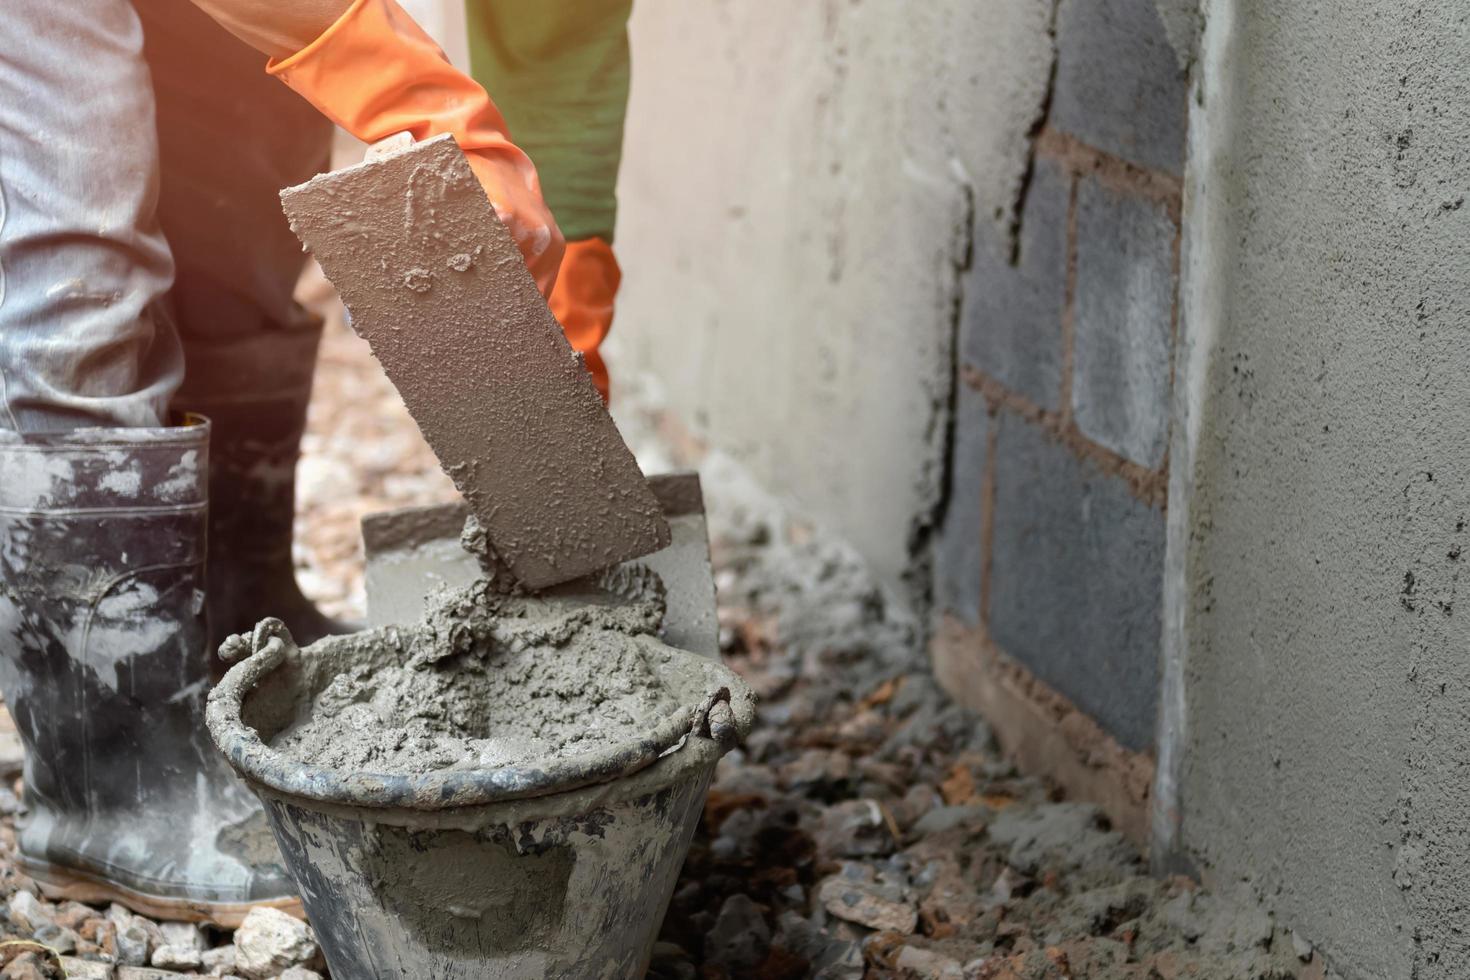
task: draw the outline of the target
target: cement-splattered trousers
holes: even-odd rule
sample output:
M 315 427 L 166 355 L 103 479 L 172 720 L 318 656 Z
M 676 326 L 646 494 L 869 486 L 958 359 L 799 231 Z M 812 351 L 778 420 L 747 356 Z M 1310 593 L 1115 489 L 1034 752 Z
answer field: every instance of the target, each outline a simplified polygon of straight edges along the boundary
M 154 426 L 167 423 L 169 406 L 195 359 L 220 361 L 225 376 L 236 345 L 279 341 L 283 364 L 312 360 L 317 331 L 291 299 L 304 258 L 280 211 L 277 191 L 325 168 L 332 129 L 311 107 L 262 71 L 263 56 L 227 33 L 191 4 L 180 0 L 90 0 L 86 3 L 9 0 L 0 41 L 0 362 L 0 426 L 27 431 L 57 431 L 84 425 Z
M 233 364 L 260 361 L 263 349 L 287 371 L 310 371 L 318 332 L 291 299 L 304 258 L 280 211 L 277 192 L 326 168 L 332 129 L 313 109 L 263 70 L 265 57 L 231 36 L 186 0 L 8 0 L 0 40 L 0 428 L 51 432 L 89 425 L 150 426 L 168 424 L 170 407 L 209 410 Z M 533 4 L 472 0 L 468 7 L 476 72 L 541 166 L 547 198 L 574 237 L 610 236 L 628 75 L 625 27 L 631 0 Z

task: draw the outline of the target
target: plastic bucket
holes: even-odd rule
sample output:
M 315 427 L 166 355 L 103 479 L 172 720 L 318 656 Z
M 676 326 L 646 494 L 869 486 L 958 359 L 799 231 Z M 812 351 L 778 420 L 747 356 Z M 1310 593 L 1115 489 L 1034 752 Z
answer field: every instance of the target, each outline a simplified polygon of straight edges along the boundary
M 305 765 L 272 750 L 267 743 L 333 677 L 368 651 L 377 658 L 393 655 L 393 628 L 324 639 L 300 651 L 277 620 L 258 625 L 245 654 L 211 694 L 206 719 L 218 747 L 264 803 L 279 845 L 336 980 L 401 977 L 428 980 L 565 977 L 622 979 L 643 974 L 719 757 L 750 730 L 755 698 L 737 675 L 718 663 L 640 636 L 645 660 L 682 707 L 634 743 L 540 767 L 440 772 L 419 776 L 342 772 Z

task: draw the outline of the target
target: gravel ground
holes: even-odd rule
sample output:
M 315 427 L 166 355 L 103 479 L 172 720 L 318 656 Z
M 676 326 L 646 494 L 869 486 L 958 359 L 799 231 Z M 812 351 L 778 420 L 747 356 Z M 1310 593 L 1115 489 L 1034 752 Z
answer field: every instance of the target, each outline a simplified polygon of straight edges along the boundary
M 1022 777 L 998 755 L 984 721 L 948 700 L 924 667 L 918 628 L 885 602 L 856 559 L 806 525 L 791 520 L 729 461 L 713 454 L 703 466 L 715 550 L 724 656 L 763 696 L 759 721 L 747 744 L 723 760 L 657 946 L 650 976 L 667 980 L 902 977 L 971 980 L 1082 978 L 1230 980 L 1327 976 L 1318 958 L 1260 910 L 1219 900 L 1185 879 L 1150 879 L 1135 852 L 1092 806 L 1061 799 L 1042 782 Z M 363 616 L 362 559 L 357 520 L 368 511 L 452 499 L 454 493 L 387 380 L 336 311 L 328 326 L 299 477 L 297 569 L 305 590 L 335 615 Z M 0 979 L 72 977 L 157 980 L 181 974 L 312 980 L 323 973 L 306 927 L 261 913 L 238 933 L 155 923 L 122 910 L 46 902 L 12 864 L 18 783 L 0 797 Z M 650 470 L 667 467 L 641 415 L 623 411 L 619 421 Z M 16 777 L 14 739 L 0 735 L 0 778 Z M 330 292 L 317 282 L 313 296 L 331 313 Z

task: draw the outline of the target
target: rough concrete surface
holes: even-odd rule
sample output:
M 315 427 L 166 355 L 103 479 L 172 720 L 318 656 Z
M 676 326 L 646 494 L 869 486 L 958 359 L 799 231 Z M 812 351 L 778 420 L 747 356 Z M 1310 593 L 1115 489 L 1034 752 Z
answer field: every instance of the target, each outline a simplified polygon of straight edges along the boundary
M 484 525 L 498 554 L 522 583 L 533 588 L 561 582 L 661 548 L 670 538 L 659 508 L 579 361 L 542 300 L 512 240 L 498 219 L 452 138 L 443 137 L 314 179 L 281 194 L 291 224 L 339 290 L 359 333 L 367 338 L 443 465 Z
M 635 5 L 630 34 L 636 62 L 620 183 L 617 241 L 625 276 L 609 353 L 615 379 L 646 371 L 659 379 L 665 404 L 697 437 L 740 460 L 770 486 L 842 533 L 873 563 L 883 584 L 910 599 L 928 590 L 920 559 L 942 487 L 956 305 L 974 223 L 1008 234 L 1028 167 L 1030 132 L 1045 103 L 1052 62 L 1052 0 L 988 0 L 960 3 L 727 4 L 713 0 L 649 0 Z
M 1071 398 L 1078 428 L 1088 438 L 1147 468 L 1155 468 L 1162 462 L 1168 437 L 1175 286 L 1173 251 L 1175 227 L 1166 209 L 1159 203 L 1109 187 L 1094 177 L 1084 179 L 1078 189 L 1076 293 L 1074 300 L 1074 372 Z
M 1466 149 L 1470 144 L 1470 21 L 1458 0 L 1332 0 L 1314 5 L 1218 0 L 1207 4 L 1186 206 L 1185 340 L 1179 360 L 1187 424 L 1176 427 L 1182 475 L 1168 506 L 1189 516 L 1171 531 L 1170 673 L 1178 689 L 1169 699 L 1159 787 L 1174 853 L 1214 880 L 1247 881 L 1285 923 L 1313 942 L 1347 978 L 1470 976 L 1464 909 L 1470 882 L 1470 787 L 1462 776 L 1470 748 L 1470 691 L 1464 667 L 1470 627 L 1458 595 L 1470 519 L 1469 376 L 1470 215 Z

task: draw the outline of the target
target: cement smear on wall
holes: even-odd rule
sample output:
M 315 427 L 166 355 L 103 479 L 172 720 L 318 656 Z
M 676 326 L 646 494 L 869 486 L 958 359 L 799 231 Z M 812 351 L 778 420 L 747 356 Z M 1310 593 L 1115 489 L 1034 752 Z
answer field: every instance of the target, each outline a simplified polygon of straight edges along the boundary
M 621 183 L 618 247 L 626 275 L 609 357 L 615 377 L 645 370 L 661 379 L 669 408 L 699 437 L 747 465 L 763 483 L 819 515 L 857 547 L 887 586 L 920 596 L 927 586 L 918 560 L 943 486 L 958 291 L 975 224 L 1010 232 L 1028 168 L 1030 131 L 1044 110 L 1052 64 L 1053 0 L 759 4 L 651 0 L 636 5 L 631 32 L 635 68 Z
M 1462 776 L 1470 750 L 1470 627 L 1457 594 L 1470 533 L 1470 347 L 1464 342 L 1470 318 L 1470 210 L 1466 147 L 1470 145 L 1470 23 L 1457 0 L 1334 0 L 1314 5 L 1225 0 L 1207 4 L 1186 207 L 1185 306 L 1176 443 L 1171 538 L 1166 685 L 1159 788 L 1163 836 L 1209 879 L 1246 881 L 1287 924 L 1314 942 L 1345 977 L 1445 978 L 1470 976 L 1463 898 L 1470 886 L 1470 785 Z
M 537 600 L 494 595 L 481 584 L 442 594 L 422 624 L 388 632 L 389 650 L 377 631 L 338 641 L 363 645 L 350 668 L 337 675 L 304 707 L 299 719 L 272 739 L 272 747 L 297 761 L 337 770 L 417 774 L 448 769 L 488 769 L 539 764 L 630 741 L 673 715 L 678 707 L 645 661 L 636 634 L 649 628 L 627 607 L 586 607 L 561 616 L 534 608 Z

